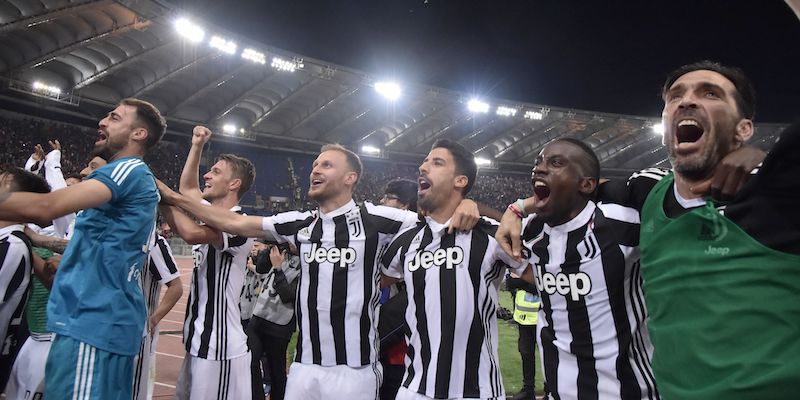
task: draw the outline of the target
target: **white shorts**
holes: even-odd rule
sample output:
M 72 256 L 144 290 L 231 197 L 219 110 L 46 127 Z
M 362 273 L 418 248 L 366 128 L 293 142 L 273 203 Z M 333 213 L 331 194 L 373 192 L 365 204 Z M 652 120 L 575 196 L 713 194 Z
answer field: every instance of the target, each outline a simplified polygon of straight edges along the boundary
M 44 394 L 45 374 L 45 366 L 52 342 L 52 334 L 47 334 L 43 335 L 37 335 L 29 337 L 23 344 L 12 368 L 11 374 L 5 392 L 7 400 L 17 399 L 22 400 L 42 399 Z
M 314 400 L 335 399 L 358 400 L 374 400 L 378 398 L 382 377 L 382 368 L 380 363 L 358 368 L 351 367 L 344 365 L 326 367 L 312 364 L 304 364 L 295 362 L 290 365 L 285 396 L 285 400 Z
M 250 399 L 252 395 L 251 368 L 251 354 L 249 351 L 242 356 L 227 360 L 209 360 L 200 358 L 187 354 L 185 358 L 177 381 L 175 398 L 181 400 L 219 400 L 228 399 L 233 400 Z
M 156 330 L 153 335 L 149 334 L 143 336 L 139 352 L 134 358 L 133 375 L 132 400 L 147 400 L 152 398 L 153 388 L 155 380 L 155 355 L 158 337 L 158 331 Z

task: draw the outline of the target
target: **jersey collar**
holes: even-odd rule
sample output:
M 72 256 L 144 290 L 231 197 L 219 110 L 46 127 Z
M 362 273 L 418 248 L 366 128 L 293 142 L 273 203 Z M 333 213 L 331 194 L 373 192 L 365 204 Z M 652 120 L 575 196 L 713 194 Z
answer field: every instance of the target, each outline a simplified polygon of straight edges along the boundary
M 325 219 L 331 219 L 337 216 L 344 214 L 350 210 L 355 206 L 355 202 L 351 199 L 350 201 L 341 207 L 335 210 L 325 213 L 319 210 L 319 214 L 320 218 Z

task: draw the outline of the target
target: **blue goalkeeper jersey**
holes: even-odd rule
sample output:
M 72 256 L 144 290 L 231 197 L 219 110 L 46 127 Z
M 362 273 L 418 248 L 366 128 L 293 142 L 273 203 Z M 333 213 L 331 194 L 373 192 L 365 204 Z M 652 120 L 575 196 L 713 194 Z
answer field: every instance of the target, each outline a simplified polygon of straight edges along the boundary
M 100 181 L 110 189 L 112 196 L 110 201 L 98 207 L 84 210 L 77 217 L 72 238 L 60 264 L 48 303 L 48 329 L 60 335 L 64 335 L 106 351 L 123 355 L 134 355 L 138 352 L 146 316 L 145 304 L 139 282 L 142 267 L 146 260 L 149 240 L 154 229 L 159 197 L 154 178 L 148 166 L 139 158 L 128 157 L 116 160 L 93 172 L 88 178 Z

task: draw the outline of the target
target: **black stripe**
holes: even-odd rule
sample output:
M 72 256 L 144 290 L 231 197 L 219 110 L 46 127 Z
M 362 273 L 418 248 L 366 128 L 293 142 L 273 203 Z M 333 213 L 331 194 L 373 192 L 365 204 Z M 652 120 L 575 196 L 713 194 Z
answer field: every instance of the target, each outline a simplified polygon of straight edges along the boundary
M 370 217 L 370 222 L 374 230 L 379 233 L 393 235 L 397 233 L 401 228 L 403 224 L 403 221 L 397 221 L 393 219 L 387 218 L 379 215 L 369 214 L 371 218 Z M 366 212 L 366 207 L 362 204 L 361 208 L 362 212 L 362 217 Z
M 584 297 L 579 297 L 576 301 L 570 295 L 564 296 L 568 313 L 569 326 L 572 339 L 570 346 L 570 352 L 576 356 L 578 369 L 577 380 L 577 389 L 579 398 L 587 400 L 598 399 L 598 377 L 595 363 L 594 350 L 591 327 Z M 581 256 L 578 251 L 577 247 L 585 238 L 587 225 L 568 233 L 564 262 L 561 266 L 561 272 L 566 275 L 581 273 Z
M 296 321 L 298 332 L 296 343 L 295 353 L 294 362 L 302 362 L 304 334 L 302 321 L 304 316 L 301 307 L 301 294 L 303 271 L 301 266 L 301 270 L 297 278 L 297 287 L 295 295 L 295 307 Z M 295 249 L 301 249 L 299 243 Z
M 463 385 L 463 397 L 480 397 L 480 379 L 479 377 L 481 352 L 477 349 L 483 349 L 483 339 L 485 335 L 485 331 L 484 326 L 481 321 L 481 312 L 479 306 L 479 296 L 481 280 L 481 272 L 482 262 L 485 256 L 489 242 L 488 238 L 483 234 L 477 231 L 473 230 L 471 239 L 469 265 L 468 263 L 470 281 L 472 286 L 473 298 L 473 315 L 466 346 L 467 351 L 465 355 L 465 375 Z
M 216 298 L 216 288 L 218 284 L 218 280 L 216 274 L 217 265 L 216 258 L 216 249 L 210 245 L 206 245 L 207 250 L 206 259 L 206 282 L 207 298 L 203 326 L 203 330 L 200 335 L 200 344 L 198 354 L 198 358 L 208 358 L 211 334 L 216 316 L 215 313 L 216 304 L 212 302 Z M 200 300 L 198 296 L 198 306 Z
M 24 257 L 20 259 L 20 261 L 16 268 L 12 277 L 8 284 L 3 301 L 4 302 L 8 301 L 16 292 L 20 287 L 25 278 L 30 274 L 30 267 L 26 261 Z M 27 286 L 26 288 L 22 288 L 22 290 L 27 290 Z M 5 257 L 3 257 L 3 261 L 5 261 Z
M 492 397 L 499 397 L 502 386 L 502 378 L 500 372 L 499 366 L 494 358 L 489 357 L 489 367 L 490 385 L 492 389 Z M 496 320 L 497 307 L 494 299 L 487 295 L 483 300 L 482 311 L 483 309 L 482 321 L 485 327 L 491 326 Z M 484 283 L 485 287 L 497 286 L 495 282 L 499 279 L 504 269 L 497 267 L 504 264 L 496 262 L 493 267 L 488 270 L 484 276 Z M 498 332 L 486 328 L 485 333 L 485 343 L 488 348 L 489 354 L 494 354 L 496 350 L 492 347 L 493 339 L 493 335 Z
M 336 361 L 336 365 L 347 365 L 347 359 L 345 319 L 348 291 L 348 265 L 343 266 L 338 262 L 332 265 L 332 275 L 330 309 L 330 318 Z M 344 250 L 349 248 L 349 239 L 350 234 L 345 214 L 333 218 L 334 226 L 334 246 L 340 250 L 340 255 Z M 368 300 L 365 296 L 364 303 L 366 304 Z M 364 264 L 366 270 L 366 258 Z
M 248 241 L 248 237 L 242 236 L 234 236 L 228 239 L 228 248 L 238 247 L 243 245 Z
M 370 316 L 370 306 L 373 313 L 377 306 L 376 303 L 379 299 L 378 281 L 380 276 L 380 271 L 377 267 L 378 257 L 379 226 L 382 222 L 376 223 L 376 216 L 370 214 L 366 211 L 366 207 L 363 203 L 360 207 L 361 217 L 365 235 L 363 260 L 362 260 L 364 268 L 363 275 L 364 303 L 362 307 L 360 321 L 360 334 L 361 364 L 366 365 L 372 363 L 373 353 L 377 348 L 377 343 L 370 343 L 370 333 L 375 332 L 375 342 L 380 339 L 375 331 L 374 321 Z
M 435 379 L 434 398 L 449 398 L 450 380 L 450 371 L 452 367 L 453 353 L 453 343 L 455 339 L 455 321 L 457 317 L 457 308 L 456 304 L 457 288 L 456 282 L 457 268 L 461 268 L 461 264 L 450 268 L 444 265 L 438 267 L 439 272 L 440 320 L 440 339 Z M 439 248 L 446 249 L 456 247 L 455 239 L 456 233 L 449 234 L 445 232 L 441 238 Z M 472 264 L 467 265 L 469 269 Z
M 320 332 L 318 310 L 319 270 L 319 264 L 315 261 L 311 261 L 308 266 L 309 274 L 309 284 L 307 304 L 309 316 L 308 315 L 312 356 L 312 364 L 321 365 Z M 323 222 L 319 219 L 314 226 L 310 237 L 311 249 L 321 248 L 322 228 Z M 301 261 L 304 256 L 301 255 Z
M 648 399 L 658 399 L 660 398 L 652 371 L 650 356 L 647 351 L 642 332 L 645 328 L 645 322 L 647 318 L 647 312 L 643 300 L 641 271 L 640 268 L 640 261 L 637 260 L 632 267 L 629 282 L 630 287 L 629 292 L 631 308 L 638 327 L 635 333 L 633 348 L 636 363 L 640 373 L 643 378 L 648 389 Z
M 418 223 L 415 228 L 409 229 L 393 239 L 391 243 L 383 253 L 381 261 L 384 267 L 388 267 L 391 263 L 398 251 L 400 251 L 402 247 L 404 251 L 402 251 L 400 257 L 401 257 L 399 265 L 404 266 L 405 253 L 409 247 L 410 243 L 420 230 L 424 228 L 427 225 L 424 223 Z
M 275 224 L 275 230 L 278 235 L 286 236 L 290 236 L 295 235 L 302 229 L 312 224 L 317 216 L 313 213 L 306 218 L 293 221 L 279 224 Z M 299 245 L 297 248 L 299 249 Z
M 595 228 L 593 234 L 601 248 L 600 259 L 608 294 L 608 300 L 615 327 L 619 351 L 616 356 L 615 364 L 617 376 L 621 386 L 620 396 L 621 400 L 635 399 L 640 400 L 642 396 L 641 389 L 630 362 L 630 355 L 632 340 L 631 328 L 628 317 L 625 294 L 626 264 L 625 257 L 620 248 L 618 238 L 628 235 L 625 231 L 605 217 L 602 209 L 597 208 L 595 212 Z M 597 262 L 593 260 L 589 262 Z
M 185 344 L 187 353 L 191 353 L 192 342 L 193 342 L 195 331 L 195 323 L 198 317 L 199 299 L 199 276 L 198 269 L 195 265 L 192 272 L 191 290 L 187 304 L 187 308 L 185 316 L 187 328 L 187 333 L 185 336 Z
M 153 281 L 157 282 L 162 280 L 163 278 L 160 273 L 159 270 L 156 265 L 155 259 L 151 256 L 148 261 L 148 266 L 147 271 L 152 277 Z
M 546 398 L 549 393 L 556 400 L 560 400 L 558 393 L 558 376 L 557 372 L 559 363 L 558 354 L 558 350 L 554 344 L 555 340 L 555 335 L 553 319 L 552 306 L 550 300 L 550 295 L 546 292 L 540 289 L 540 296 L 544 317 L 548 325 L 542 328 L 540 336 L 542 364 L 544 368 L 545 382 L 545 390 Z M 550 236 L 545 233 L 542 239 L 533 244 L 531 249 L 533 254 L 538 257 L 538 262 L 534 267 L 538 271 L 534 271 L 537 275 L 537 279 L 541 280 L 542 275 L 547 272 L 546 266 L 550 260 L 548 249 L 550 240 Z M 530 223 L 526 228 L 526 232 L 530 233 L 530 237 L 526 236 L 527 239 L 532 239 L 539 235 L 535 228 Z M 529 232 L 527 228 L 531 228 Z
M 426 305 L 425 291 L 426 283 L 425 278 L 427 270 L 424 268 L 419 268 L 412 272 L 412 282 L 414 290 L 413 300 L 417 323 L 416 329 L 420 339 L 420 356 L 422 364 L 422 374 L 417 393 L 425 393 L 427 389 L 427 375 L 431 358 L 431 345 L 428 330 L 427 314 L 425 309 Z M 417 252 L 424 251 L 426 247 L 432 243 L 433 239 L 432 233 L 430 227 L 426 225 L 424 231 L 422 239 L 417 249 Z
M 159 248 L 161 252 L 163 259 L 168 271 L 173 274 L 178 272 L 177 266 L 175 265 L 173 257 L 168 248 L 166 243 L 163 238 L 159 238 L 157 242 Z
M 405 375 L 406 379 L 403 381 L 402 386 L 409 389 L 410 384 L 415 376 L 414 362 L 416 354 L 415 348 L 410 340 L 410 336 L 406 334 L 406 341 L 408 344 L 406 355 L 410 361 L 407 366 Z

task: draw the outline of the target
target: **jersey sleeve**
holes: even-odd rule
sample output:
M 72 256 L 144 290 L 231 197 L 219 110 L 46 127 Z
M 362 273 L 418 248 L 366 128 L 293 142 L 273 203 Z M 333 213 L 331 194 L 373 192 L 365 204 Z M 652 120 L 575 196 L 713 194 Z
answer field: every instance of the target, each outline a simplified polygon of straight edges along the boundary
M 390 243 L 382 255 L 380 260 L 383 274 L 392 278 L 403 279 L 404 265 L 402 254 L 408 249 L 409 244 L 419 230 L 416 226 L 407 228 L 400 232 Z
M 111 202 L 115 203 L 131 195 L 137 199 L 133 201 L 140 201 L 142 197 L 152 197 L 158 200 L 158 193 L 155 185 L 155 181 L 149 169 L 141 159 L 136 158 L 132 158 L 109 164 L 98 169 L 88 176 L 89 179 L 96 179 L 108 187 L 112 194 Z
M 262 229 L 269 239 L 274 239 L 281 243 L 292 241 L 296 234 L 302 229 L 311 225 L 316 217 L 315 214 L 309 211 L 302 212 L 296 211 L 289 211 L 270 216 L 264 217 L 262 221 Z
M 171 248 L 165 238 L 161 236 L 158 236 L 150 252 L 150 257 L 152 261 L 151 269 L 154 272 L 158 282 L 164 284 L 169 282 L 181 276 L 180 275 Z
M 397 233 L 405 229 L 415 226 L 420 220 L 419 214 L 415 212 L 381 205 L 375 205 L 369 202 L 364 202 L 365 209 L 378 220 L 378 229 L 380 233 L 393 234 Z
M 648 168 L 632 174 L 627 181 L 619 180 L 611 180 L 598 186 L 597 201 L 605 203 L 613 203 L 633 208 L 640 211 L 649 193 L 656 184 L 664 177 L 669 174 L 669 170 L 661 168 Z

